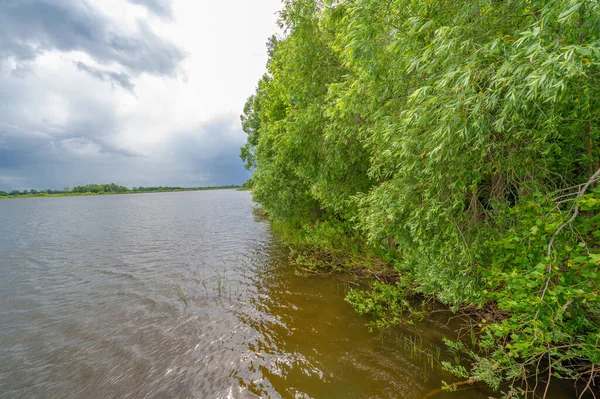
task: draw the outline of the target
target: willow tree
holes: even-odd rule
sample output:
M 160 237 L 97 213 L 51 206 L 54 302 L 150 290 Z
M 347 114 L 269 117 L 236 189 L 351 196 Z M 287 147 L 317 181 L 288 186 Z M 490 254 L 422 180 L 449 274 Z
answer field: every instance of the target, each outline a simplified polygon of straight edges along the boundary
M 490 320 L 481 321 L 478 350 L 469 350 L 474 362 L 470 372 L 449 366 L 453 371 L 497 387 L 503 381 L 524 380 L 540 371 L 538 365 L 547 364 L 552 374 L 592 382 L 600 366 L 600 325 L 599 228 L 597 179 L 600 160 L 600 8 L 597 1 L 477 0 L 462 1 L 366 0 L 327 1 L 286 0 L 280 19 L 285 35 L 271 42 L 268 71 L 245 109 L 244 127 L 249 136 L 241 155 L 254 167 L 254 196 L 276 220 L 307 226 L 316 223 L 342 223 L 347 235 L 359 236 L 373 247 L 386 250 L 401 279 L 396 290 L 430 296 L 457 309 L 466 306 L 486 307 Z

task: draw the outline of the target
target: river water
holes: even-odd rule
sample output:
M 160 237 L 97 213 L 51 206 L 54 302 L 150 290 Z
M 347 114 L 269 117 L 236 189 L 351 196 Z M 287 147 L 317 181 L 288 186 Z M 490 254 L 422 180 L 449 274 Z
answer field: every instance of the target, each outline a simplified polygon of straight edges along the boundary
M 382 335 L 368 332 L 367 319 L 355 313 L 344 300 L 346 285 L 343 276 L 328 278 L 298 276 L 287 260 L 286 248 L 271 236 L 268 224 L 253 216 L 250 192 L 226 190 L 218 191 L 27 199 L 0 201 L 0 398 L 9 398 L 357 398 L 422 398 L 450 377 L 432 369 L 428 358 L 416 354 L 410 342 L 416 338 L 399 330 Z M 431 326 L 420 334 L 419 342 L 433 353 L 442 350 L 442 332 Z M 488 393 L 473 388 L 459 392 L 438 394 L 435 398 L 488 398 Z M 556 393 L 556 398 L 569 398 L 567 394 Z

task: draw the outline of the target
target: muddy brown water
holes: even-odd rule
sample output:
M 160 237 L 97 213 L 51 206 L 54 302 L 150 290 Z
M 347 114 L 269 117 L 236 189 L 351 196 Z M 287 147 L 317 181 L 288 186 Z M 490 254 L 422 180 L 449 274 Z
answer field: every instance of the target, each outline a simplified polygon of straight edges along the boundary
M 227 190 L 198 192 L 28 199 L 0 201 L 0 398 L 352 398 L 421 398 L 451 378 L 431 366 L 427 358 L 416 354 L 408 341 L 418 339 L 422 347 L 434 352 L 443 350 L 442 335 L 449 333 L 431 323 L 420 325 L 418 338 L 400 329 L 381 334 L 368 331 L 366 318 L 356 314 L 344 300 L 346 285 L 343 276 L 328 278 L 298 276 L 288 261 L 285 247 L 271 235 L 268 224 L 253 216 L 250 192 Z M 438 394 L 436 398 L 487 398 L 490 393 L 473 387 L 465 391 Z M 553 398 L 570 398 L 572 394 L 557 388 Z

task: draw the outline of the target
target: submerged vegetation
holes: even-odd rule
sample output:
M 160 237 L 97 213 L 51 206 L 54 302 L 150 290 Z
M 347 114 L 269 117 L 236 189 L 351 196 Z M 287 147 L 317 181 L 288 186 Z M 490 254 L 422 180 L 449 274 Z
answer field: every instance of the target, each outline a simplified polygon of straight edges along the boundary
M 240 155 L 253 172 L 252 193 L 287 240 L 307 249 L 306 270 L 327 266 L 342 268 L 360 264 L 367 273 L 388 266 L 394 272 L 378 279 L 371 292 L 352 291 L 347 298 L 359 312 L 373 314 L 381 327 L 406 322 L 415 311 L 407 298 L 435 299 L 456 311 L 469 312 L 475 338 L 469 343 L 448 343 L 471 358 L 470 366 L 448 363 L 443 366 L 466 381 L 485 383 L 511 397 L 545 397 L 552 378 L 575 379 L 582 395 L 597 392 L 600 373 L 600 99 L 600 4 L 595 0 L 574 1 L 498 0 L 440 1 L 390 0 L 286 0 L 279 19 L 284 35 L 270 39 L 268 70 L 245 106 L 242 123 L 248 137 Z
M 237 188 L 241 187 L 236 185 L 220 186 L 192 187 L 172 187 L 168 186 L 150 187 L 134 187 L 130 189 L 124 186 L 114 184 L 90 184 L 82 186 L 76 186 L 71 189 L 67 187 L 61 190 L 54 190 L 50 189 L 44 190 L 13 190 L 9 192 L 0 191 L 0 199 L 5 198 L 15 198 L 22 197 L 26 198 L 35 197 L 58 196 L 71 196 L 94 195 L 117 194 L 149 193 L 158 192 L 200 191 L 202 190 L 225 189 Z

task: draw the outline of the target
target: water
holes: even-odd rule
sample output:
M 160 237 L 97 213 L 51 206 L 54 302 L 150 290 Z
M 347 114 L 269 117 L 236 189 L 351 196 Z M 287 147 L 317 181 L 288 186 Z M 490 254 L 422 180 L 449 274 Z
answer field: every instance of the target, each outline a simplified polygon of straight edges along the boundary
M 345 278 L 299 277 L 287 262 L 286 249 L 271 237 L 268 224 L 254 218 L 250 193 L 227 190 L 198 192 L 28 199 L 0 201 L 0 397 L 5 398 L 343 398 L 422 398 L 449 376 L 431 370 L 426 360 L 413 354 L 401 330 L 383 335 L 369 332 L 365 324 L 368 320 L 356 314 L 344 300 Z M 420 331 L 425 347 L 441 347 L 442 332 L 431 325 Z M 474 388 L 453 394 L 441 393 L 434 398 L 488 398 L 487 393 Z M 557 393 L 555 398 L 571 397 Z

